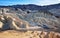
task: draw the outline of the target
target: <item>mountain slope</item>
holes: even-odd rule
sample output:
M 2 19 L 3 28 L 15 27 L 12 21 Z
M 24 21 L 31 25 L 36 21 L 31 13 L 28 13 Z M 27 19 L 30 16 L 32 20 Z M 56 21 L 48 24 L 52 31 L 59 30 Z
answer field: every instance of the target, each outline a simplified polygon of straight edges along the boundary
M 40 6 L 31 4 L 25 5 L 18 5 L 6 6 L 0 6 L 0 8 L 11 8 L 9 7 L 14 8 L 15 8 L 16 11 L 17 9 L 18 8 L 24 10 L 36 10 L 40 11 L 41 10 L 45 10 L 49 11 L 56 16 L 59 16 L 60 18 L 60 11 L 59 13 L 60 7 L 60 3 L 58 4 L 50 5 L 44 6 Z
M 52 14 L 49 11 L 37 11 L 34 14 L 33 12 L 27 13 L 26 11 L 23 11 L 24 10 L 18 9 L 18 10 L 15 10 L 13 8 L 1 8 L 1 10 L 3 10 L 1 14 L 2 15 L 2 18 L 1 19 L 4 18 L 5 20 L 3 20 L 1 22 L 3 22 L 3 25 L 4 27 L 3 28 L 1 27 L 2 29 L 5 29 L 6 28 L 6 29 L 9 29 L 10 28 L 10 29 L 17 29 L 17 30 L 20 30 L 20 28 L 24 28 L 24 29 L 31 29 L 32 28 L 32 29 L 39 29 L 40 30 L 48 31 L 49 30 L 49 31 L 57 31 L 60 32 L 59 28 L 60 29 L 60 26 L 59 25 L 60 25 L 60 23 L 59 23 L 60 21 L 59 21 L 59 18 L 57 18 Z M 6 22 L 7 22 L 7 25 L 6 25 Z M 2 26 L 2 23 L 1 23 L 1 26 Z M 6 25 L 6 26 L 5 26 Z M 6 27 L 7 27 L 7 28 Z

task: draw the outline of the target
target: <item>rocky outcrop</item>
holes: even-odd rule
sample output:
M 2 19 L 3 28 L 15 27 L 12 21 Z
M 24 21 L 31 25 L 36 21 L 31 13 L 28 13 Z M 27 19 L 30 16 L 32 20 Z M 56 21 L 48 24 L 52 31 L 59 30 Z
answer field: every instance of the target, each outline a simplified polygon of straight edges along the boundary
M 5 14 L 7 15 L 1 15 L 0 18 L 0 26 L 1 30 L 10 30 L 8 29 L 20 30 L 20 28 L 28 28 L 30 24 L 27 22 L 21 19 L 20 19 L 17 17 L 13 18 L 15 17 Z

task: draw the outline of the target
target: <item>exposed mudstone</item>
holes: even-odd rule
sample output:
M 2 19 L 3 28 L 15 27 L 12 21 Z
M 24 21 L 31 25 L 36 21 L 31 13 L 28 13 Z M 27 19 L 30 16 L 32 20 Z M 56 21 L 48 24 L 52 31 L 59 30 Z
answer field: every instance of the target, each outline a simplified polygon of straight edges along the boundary
M 16 30 L 20 30 L 20 28 L 26 28 L 26 30 L 29 26 L 29 23 L 20 19 L 16 18 L 14 18 L 10 16 L 4 15 L 6 16 L 1 15 L 3 16 L 0 16 L 0 26 L 1 30 L 10 30 L 11 29 Z

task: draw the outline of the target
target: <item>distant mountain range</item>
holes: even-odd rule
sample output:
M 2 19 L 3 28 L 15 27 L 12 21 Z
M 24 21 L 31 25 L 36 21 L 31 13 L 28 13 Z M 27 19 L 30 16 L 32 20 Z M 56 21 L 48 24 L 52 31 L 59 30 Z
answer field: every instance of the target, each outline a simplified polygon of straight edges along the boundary
M 49 5 L 45 6 L 41 6 L 32 4 L 24 5 L 17 5 L 5 6 L 0 6 L 0 7 L 4 8 L 5 7 L 12 7 L 16 8 L 25 9 L 36 10 L 43 10 L 41 9 L 46 10 L 55 9 L 53 8 L 59 9 L 60 7 L 60 2 L 59 4 Z
M 0 6 L 0 8 L 9 8 L 7 7 L 18 8 L 24 10 L 28 9 L 29 10 L 46 10 L 52 13 L 56 16 L 60 16 L 60 3 L 58 4 L 50 5 L 44 6 L 40 6 L 32 4 L 24 5 L 18 5 L 6 6 Z

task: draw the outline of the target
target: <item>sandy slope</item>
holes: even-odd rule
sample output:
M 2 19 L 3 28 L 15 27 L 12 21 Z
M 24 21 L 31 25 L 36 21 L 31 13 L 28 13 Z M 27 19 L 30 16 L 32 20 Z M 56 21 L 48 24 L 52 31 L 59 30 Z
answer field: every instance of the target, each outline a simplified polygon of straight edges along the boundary
M 49 32 L 37 31 L 29 31 L 25 32 L 21 31 L 23 32 L 19 31 L 10 30 L 6 31 L 0 32 L 0 38 L 60 38 L 60 33 L 53 32 Z

